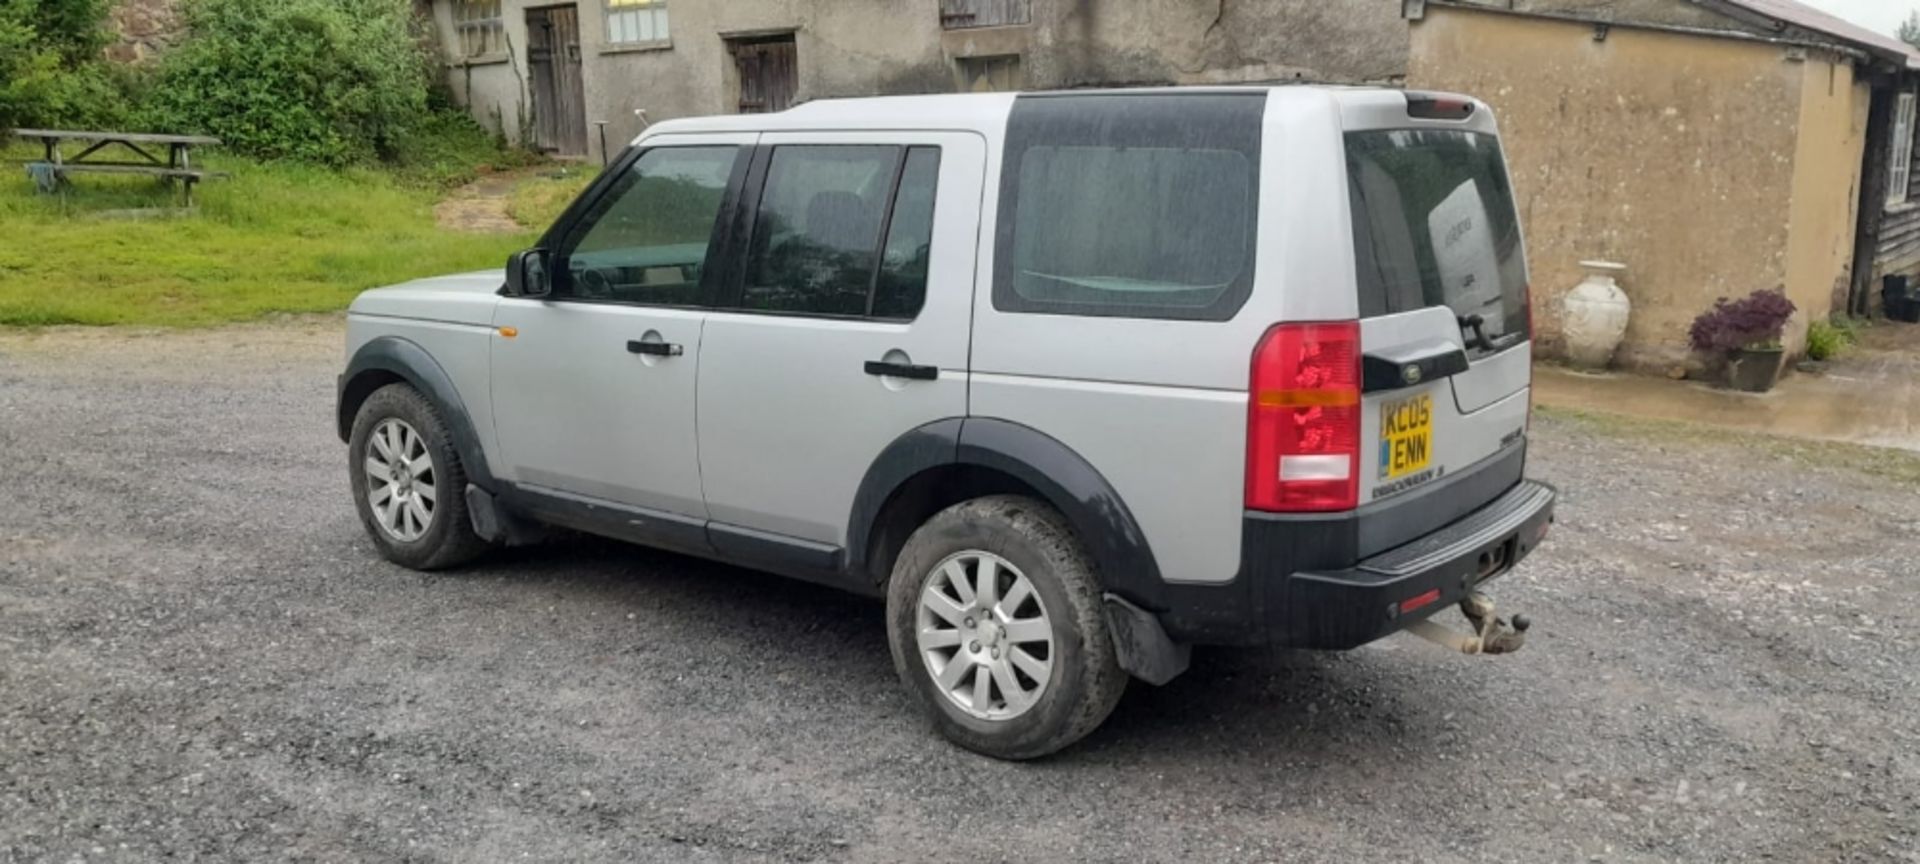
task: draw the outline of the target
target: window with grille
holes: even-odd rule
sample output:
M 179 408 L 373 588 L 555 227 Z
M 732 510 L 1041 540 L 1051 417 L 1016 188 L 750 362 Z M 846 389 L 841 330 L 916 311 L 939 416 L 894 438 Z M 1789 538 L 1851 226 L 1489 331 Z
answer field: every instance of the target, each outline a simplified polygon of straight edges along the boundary
M 631 44 L 663 42 L 670 38 L 667 4 L 665 0 L 606 0 L 606 40 L 608 44 Z
M 1905 203 L 1909 201 L 1916 131 L 1916 93 L 1906 92 L 1898 95 L 1892 132 L 1892 150 L 1887 204 L 1891 206 Z
M 456 0 L 454 5 L 455 27 L 459 39 L 461 56 L 468 58 L 505 54 L 501 12 L 501 0 Z

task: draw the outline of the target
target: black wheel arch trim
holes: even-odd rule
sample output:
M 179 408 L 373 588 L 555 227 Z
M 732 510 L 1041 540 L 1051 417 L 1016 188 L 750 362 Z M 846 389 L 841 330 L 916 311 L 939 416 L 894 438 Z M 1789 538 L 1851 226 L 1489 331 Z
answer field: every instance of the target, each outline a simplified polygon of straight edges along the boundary
M 958 464 L 958 448 L 963 422 L 962 418 L 948 418 L 923 425 L 900 435 L 873 460 L 856 491 L 847 525 L 847 541 L 845 547 L 845 569 L 850 573 L 862 573 L 868 569 L 874 529 L 885 508 L 899 490 L 915 477 L 927 471 Z
M 398 377 L 426 396 L 441 412 L 470 483 L 487 491 L 495 491 L 497 486 L 467 410 L 451 378 L 427 350 L 416 343 L 399 336 L 387 335 L 374 338 L 357 350 L 338 380 L 337 408 L 337 433 L 343 442 L 348 442 L 359 406 L 372 391 L 355 394 L 355 383 L 370 373 L 387 373 Z
M 1143 530 L 1117 492 L 1092 464 L 1066 444 L 1034 428 L 1000 418 L 948 418 L 919 427 L 900 436 L 875 459 L 857 490 L 848 524 L 847 564 L 855 573 L 867 568 L 873 528 L 896 491 L 923 472 L 949 466 L 977 466 L 1007 474 L 1035 490 L 1065 517 L 1094 560 L 1103 589 L 1152 610 L 1164 609 L 1166 588 Z
M 1103 588 L 1150 610 L 1163 609 L 1166 587 L 1147 539 L 1120 495 L 1090 462 L 1064 443 L 1034 428 L 999 418 L 967 418 L 963 425 L 957 452 L 958 462 L 991 468 L 1013 476 L 1040 492 L 1068 521 L 1093 558 Z

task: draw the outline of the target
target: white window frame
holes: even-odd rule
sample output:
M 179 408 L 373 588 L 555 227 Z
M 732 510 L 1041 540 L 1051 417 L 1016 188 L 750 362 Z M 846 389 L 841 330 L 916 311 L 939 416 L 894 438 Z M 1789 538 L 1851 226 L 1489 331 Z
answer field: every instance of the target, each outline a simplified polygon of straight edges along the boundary
M 605 43 L 611 47 L 662 46 L 671 44 L 671 35 L 667 0 L 604 0 Z
M 1910 196 L 1916 132 L 1916 93 L 1912 91 L 1898 93 L 1892 132 L 1892 148 L 1888 191 L 1886 205 L 1890 207 L 1907 204 Z
M 453 0 L 454 28 L 462 59 L 472 59 L 502 56 L 505 52 L 502 6 L 503 0 Z

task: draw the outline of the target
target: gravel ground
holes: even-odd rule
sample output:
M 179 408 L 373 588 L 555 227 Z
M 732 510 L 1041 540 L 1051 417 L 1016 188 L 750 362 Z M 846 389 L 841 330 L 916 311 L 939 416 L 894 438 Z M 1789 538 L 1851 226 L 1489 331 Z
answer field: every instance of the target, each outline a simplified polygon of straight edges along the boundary
M 70 330 L 0 338 L 0 860 L 1319 861 L 1920 861 L 1920 473 L 1899 458 L 1556 415 L 1536 421 L 1533 473 L 1565 491 L 1556 535 L 1494 594 L 1537 622 L 1528 651 L 1510 658 L 1457 658 L 1404 635 L 1350 654 L 1205 650 L 1189 674 L 1163 689 L 1135 685 L 1104 730 L 1057 758 L 1026 766 L 985 761 L 934 739 L 892 677 L 878 604 L 798 583 L 616 544 L 578 539 L 514 552 L 468 572 L 423 577 L 377 561 L 348 504 L 344 451 L 330 429 L 339 322 L 319 319 L 182 335 Z

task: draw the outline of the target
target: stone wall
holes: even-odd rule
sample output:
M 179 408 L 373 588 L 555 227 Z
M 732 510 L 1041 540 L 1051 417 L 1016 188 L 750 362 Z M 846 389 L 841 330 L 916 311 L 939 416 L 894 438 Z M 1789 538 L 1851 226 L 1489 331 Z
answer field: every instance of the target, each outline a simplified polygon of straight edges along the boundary
M 105 51 L 109 60 L 125 63 L 149 63 L 182 35 L 183 25 L 178 12 L 183 0 L 121 0 L 109 11 L 109 25 L 116 36 Z
M 1397 0 L 1033 0 L 1030 24 L 1016 26 L 944 30 L 935 0 L 740 0 L 670 3 L 671 42 L 636 48 L 606 44 L 603 0 L 578 0 L 587 122 L 605 121 L 609 147 L 617 148 L 641 130 L 633 110 L 646 109 L 649 121 L 735 111 L 738 82 L 726 39 L 759 34 L 792 32 L 797 48 L 798 100 L 905 93 L 952 92 L 969 88 L 965 64 L 980 59 L 1011 61 L 1018 70 L 1010 77 L 1026 90 L 1094 86 L 1308 81 L 1394 84 L 1407 74 L 1408 35 Z M 511 51 L 499 57 L 458 58 L 450 0 L 433 0 L 433 14 L 443 35 L 450 88 L 478 120 L 514 139 L 527 113 L 526 10 L 554 0 L 503 0 L 503 24 Z M 600 159 L 598 134 L 590 134 L 590 159 Z

